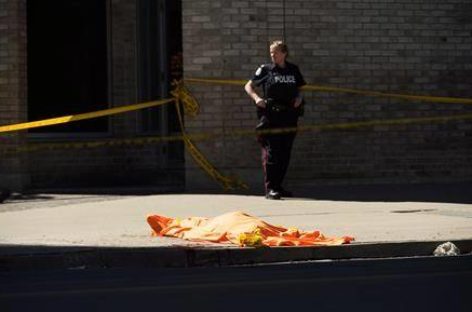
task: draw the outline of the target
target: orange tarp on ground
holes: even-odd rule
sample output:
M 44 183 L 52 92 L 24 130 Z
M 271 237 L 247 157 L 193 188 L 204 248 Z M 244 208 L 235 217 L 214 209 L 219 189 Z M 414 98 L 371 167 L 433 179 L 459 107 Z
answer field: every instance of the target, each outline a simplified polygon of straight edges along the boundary
M 182 220 L 170 218 L 158 215 L 151 215 L 147 217 L 147 222 L 151 227 L 155 236 L 164 236 L 175 237 L 192 241 L 220 243 L 230 243 L 242 246 L 257 246 L 261 245 L 272 246 L 298 246 L 337 245 L 349 243 L 355 239 L 349 236 L 337 237 L 326 237 L 318 231 L 301 231 L 297 229 L 275 226 L 242 212 L 238 211 L 224 214 L 213 218 L 195 217 L 190 217 Z

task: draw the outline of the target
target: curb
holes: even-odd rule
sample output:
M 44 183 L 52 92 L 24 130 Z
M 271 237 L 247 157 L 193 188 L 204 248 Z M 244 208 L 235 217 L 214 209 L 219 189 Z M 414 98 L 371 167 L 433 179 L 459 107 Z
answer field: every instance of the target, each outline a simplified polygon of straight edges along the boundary
M 289 262 L 384 258 L 411 257 L 420 257 L 431 256 L 436 247 L 445 241 L 429 241 L 425 242 L 402 242 L 362 243 L 337 246 L 303 247 L 240 248 L 200 247 L 104 247 L 46 246 L 0 245 L 0 272 L 17 271 L 67 269 L 110 268 L 178 268 L 201 267 L 219 267 L 239 265 L 250 265 Z M 460 249 L 462 255 L 472 253 L 472 240 L 457 240 L 452 242 Z

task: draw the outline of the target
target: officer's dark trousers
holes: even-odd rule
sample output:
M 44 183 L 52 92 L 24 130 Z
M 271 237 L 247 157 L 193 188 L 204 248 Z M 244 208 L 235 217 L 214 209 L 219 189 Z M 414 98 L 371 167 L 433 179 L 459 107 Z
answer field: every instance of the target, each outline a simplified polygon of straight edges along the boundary
M 262 163 L 264 171 L 264 179 L 266 192 L 269 190 L 282 191 L 282 183 L 286 174 L 289 165 L 292 147 L 296 134 L 294 131 L 289 133 L 262 135 L 258 136 L 258 142 L 260 143 L 262 150 Z

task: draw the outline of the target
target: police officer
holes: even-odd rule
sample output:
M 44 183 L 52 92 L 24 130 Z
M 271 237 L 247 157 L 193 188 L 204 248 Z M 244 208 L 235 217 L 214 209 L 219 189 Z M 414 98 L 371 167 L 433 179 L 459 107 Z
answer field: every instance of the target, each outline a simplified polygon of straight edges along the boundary
M 278 39 L 270 44 L 270 55 L 272 63 L 261 65 L 256 71 L 252 79 L 245 84 L 245 91 L 255 101 L 259 122 L 256 129 L 296 128 L 299 116 L 301 115 L 303 99 L 300 88 L 306 83 L 297 66 L 286 61 L 288 54 L 288 46 Z M 296 132 L 271 133 L 266 133 L 257 136 L 262 149 L 262 162 L 264 173 L 265 190 L 267 199 L 278 199 L 292 196 L 291 192 L 284 190 L 282 184 L 289 165 L 291 151 Z M 256 87 L 262 87 L 262 97 L 256 91 Z

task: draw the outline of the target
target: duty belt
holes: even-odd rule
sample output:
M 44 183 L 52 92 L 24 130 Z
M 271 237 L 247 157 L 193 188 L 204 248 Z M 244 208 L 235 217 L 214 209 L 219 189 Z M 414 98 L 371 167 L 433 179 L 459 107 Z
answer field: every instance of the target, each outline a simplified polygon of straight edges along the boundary
M 267 110 L 271 112 L 282 112 L 295 109 L 293 107 L 289 105 L 276 102 L 273 99 L 269 98 L 265 100 Z

